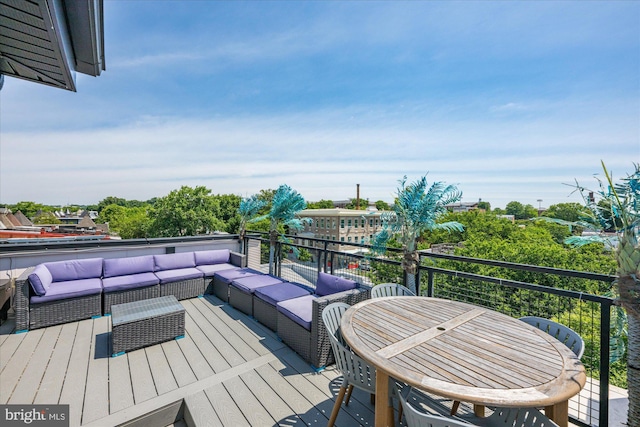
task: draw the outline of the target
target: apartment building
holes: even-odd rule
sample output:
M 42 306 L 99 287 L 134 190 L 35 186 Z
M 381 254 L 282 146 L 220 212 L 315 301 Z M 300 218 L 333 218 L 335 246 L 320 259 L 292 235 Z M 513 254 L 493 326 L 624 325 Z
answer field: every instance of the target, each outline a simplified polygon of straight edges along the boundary
M 336 209 L 309 209 L 301 211 L 298 216 L 312 219 L 310 223 L 297 233 L 298 243 L 311 246 L 314 242 L 304 239 L 309 238 L 323 239 L 335 242 L 335 249 L 343 251 L 358 250 L 357 246 L 349 245 L 349 243 L 363 244 L 370 242 L 372 238 L 381 228 L 381 216 L 382 212 L 374 210 L 357 210 L 334 208 Z

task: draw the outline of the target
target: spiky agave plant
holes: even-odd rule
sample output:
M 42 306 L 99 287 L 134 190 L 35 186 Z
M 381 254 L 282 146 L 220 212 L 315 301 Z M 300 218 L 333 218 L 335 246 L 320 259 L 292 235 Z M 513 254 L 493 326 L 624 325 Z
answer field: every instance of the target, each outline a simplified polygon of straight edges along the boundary
M 267 205 L 267 201 L 260 199 L 256 194 L 241 200 L 238 211 L 240 218 L 239 231 L 239 235 L 241 246 L 241 252 L 244 252 L 244 238 L 246 234 L 246 227 L 251 223 L 256 222 L 256 217 L 261 209 Z
M 273 197 L 271 208 L 268 214 L 254 219 L 257 221 L 267 218 L 270 220 L 270 229 L 269 233 L 270 239 L 269 268 L 269 273 L 273 275 L 276 242 L 281 235 L 278 230 L 280 225 L 287 227 L 291 230 L 296 231 L 302 229 L 303 225 L 310 220 L 307 218 L 298 218 L 297 214 L 306 208 L 306 203 L 303 197 L 296 191 L 286 185 L 281 185 L 276 191 Z
M 407 280 L 407 287 L 416 293 L 416 275 L 419 262 L 419 256 L 417 250 L 417 240 L 423 232 L 438 229 L 463 231 L 463 225 L 455 221 L 440 223 L 436 222 L 447 213 L 446 205 L 459 201 L 463 194 L 453 185 L 447 185 L 442 182 L 435 182 L 428 188 L 426 175 L 416 181 L 407 185 L 407 176 L 399 181 L 400 186 L 397 190 L 397 198 L 392 211 L 381 214 L 382 228 L 373 238 L 372 244 L 374 253 L 385 253 L 388 242 L 395 237 L 402 244 L 403 254 L 402 267 L 406 274 Z
M 588 190 L 576 183 L 577 190 L 581 193 L 589 213 L 579 224 L 585 226 L 593 226 L 607 230 L 615 230 L 616 243 L 606 236 L 573 236 L 567 239 L 566 243 L 579 246 L 595 241 L 607 241 L 615 249 L 614 253 L 617 263 L 617 278 L 612 289 L 620 304 L 626 310 L 628 323 L 627 334 L 627 371 L 629 404 L 628 425 L 634 427 L 640 427 L 640 248 L 638 237 L 640 230 L 640 164 L 634 164 L 635 172 L 615 184 L 610 173 L 602 161 L 606 181 L 598 180 L 599 188 L 595 191 Z M 591 193 L 599 197 L 591 197 Z

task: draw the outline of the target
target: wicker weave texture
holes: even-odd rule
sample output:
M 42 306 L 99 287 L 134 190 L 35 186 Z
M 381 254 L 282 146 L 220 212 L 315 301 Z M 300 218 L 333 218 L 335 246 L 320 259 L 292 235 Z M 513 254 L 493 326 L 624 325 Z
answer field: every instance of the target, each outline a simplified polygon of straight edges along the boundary
M 317 298 L 312 303 L 312 314 L 311 331 L 307 330 L 281 313 L 277 312 L 277 335 L 306 361 L 316 368 L 322 368 L 333 363 L 334 359 L 331 345 L 326 328 L 322 319 L 322 312 L 325 307 L 334 302 L 342 302 L 352 305 L 370 298 L 371 287 L 366 286 L 360 286 L 354 289 Z
M 61 300 L 52 301 L 36 304 L 31 304 L 29 310 L 29 328 L 32 329 L 46 327 L 58 324 L 77 321 L 93 317 L 102 315 L 102 294 L 91 295 Z
M 145 318 L 138 320 L 124 323 L 120 323 L 116 313 L 112 318 L 113 324 L 111 338 L 112 336 L 112 354 L 116 355 L 120 353 L 156 344 L 176 338 L 185 334 L 185 309 L 175 300 L 175 305 L 170 308 L 169 313 Z M 144 311 L 147 307 L 149 312 L 153 314 L 154 305 L 160 298 L 157 298 L 148 300 L 124 304 L 128 306 L 137 305 L 138 309 L 142 310 L 141 314 L 144 316 Z
M 229 302 L 229 284 L 215 276 L 212 282 L 213 284 L 213 294 L 217 296 L 220 299 L 225 302 Z
M 104 314 L 111 313 L 111 305 L 120 304 L 160 297 L 160 285 L 153 285 L 147 287 L 108 293 L 103 293 L 103 310 Z
M 204 294 L 205 288 L 205 278 L 197 278 L 195 279 L 190 279 L 167 283 L 160 285 L 160 296 L 174 295 L 179 300 L 197 297 Z
M 23 331 L 29 329 L 29 305 L 30 301 L 29 298 L 31 286 L 27 276 L 32 273 L 35 267 L 32 267 L 27 269 L 16 279 L 14 301 L 14 307 L 16 322 L 16 331 Z
M 261 299 L 254 296 L 253 299 L 253 315 L 255 319 L 272 330 L 273 331 L 277 331 L 277 322 L 278 314 L 276 306 L 270 304 Z
M 230 284 L 229 289 L 229 304 L 240 311 L 250 316 L 254 316 L 253 298 L 253 294 L 245 292 Z

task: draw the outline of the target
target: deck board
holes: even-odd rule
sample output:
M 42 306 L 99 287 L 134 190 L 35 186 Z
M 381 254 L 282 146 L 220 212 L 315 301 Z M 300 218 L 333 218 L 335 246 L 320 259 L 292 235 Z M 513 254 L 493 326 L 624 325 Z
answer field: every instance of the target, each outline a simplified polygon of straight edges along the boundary
M 105 417 L 109 414 L 109 393 L 108 389 L 109 385 L 109 364 L 110 346 L 108 338 L 110 330 L 110 326 L 109 317 L 102 317 L 94 321 L 93 336 L 87 374 L 82 420 L 83 424 Z
M 29 360 L 25 368 L 21 378 L 8 401 L 9 404 L 32 403 L 37 393 L 42 378 L 49 363 L 50 358 L 62 328 L 58 325 L 51 328 L 47 333 L 43 335 L 38 345 L 38 349 Z
M 158 394 L 161 395 L 177 388 L 178 386 L 163 350 L 161 346 L 157 345 L 148 347 L 145 349 L 151 370 L 153 378 Z
M 91 357 L 91 348 L 93 329 L 93 320 L 84 320 L 79 322 L 73 347 L 65 378 L 58 403 L 70 404 L 70 426 L 80 425 L 82 414 L 86 384 L 88 364 Z M 36 331 L 30 331 L 29 334 Z
M 129 362 L 129 358 L 125 355 L 115 357 L 110 357 L 109 362 L 109 409 L 111 413 L 115 412 L 134 405 L 134 397 Z
M 148 400 L 158 395 L 149 364 L 146 353 L 144 349 L 140 349 L 127 354 L 126 355 L 128 358 L 135 405 Z M 125 356 L 117 356 L 121 358 Z
M 237 405 L 251 426 L 262 426 L 273 425 L 274 421 L 275 421 L 252 392 L 252 390 L 244 383 L 240 377 L 235 377 L 223 383 L 230 396 Z
M 21 344 L 16 350 L 1 373 L 2 381 L 2 388 L 0 388 L 0 403 L 4 404 L 8 402 L 24 371 L 30 359 L 36 350 L 38 344 L 44 333 L 44 330 L 37 330 L 32 333 L 27 333 Z
M 223 384 L 217 384 L 205 390 L 205 392 L 215 411 L 220 421 L 223 426 L 250 427 L 250 425 L 240 409 L 229 394 Z
M 44 404 L 51 403 L 51 396 L 60 396 L 71 357 L 71 355 L 78 328 L 78 323 L 69 323 L 63 325 L 54 350 L 43 378 L 40 384 L 35 398 L 33 404 Z

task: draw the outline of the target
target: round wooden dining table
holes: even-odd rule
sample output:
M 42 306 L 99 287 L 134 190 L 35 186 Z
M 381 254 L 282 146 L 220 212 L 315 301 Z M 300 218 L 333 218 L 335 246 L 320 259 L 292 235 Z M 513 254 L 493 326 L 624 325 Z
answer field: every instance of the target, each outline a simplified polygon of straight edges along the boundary
M 349 308 L 341 319 L 341 331 L 345 340 L 353 351 L 376 368 L 375 427 L 393 425 L 393 408 L 388 405 L 388 376 L 419 389 L 454 400 L 474 403 L 477 415 L 483 413 L 484 406 L 513 407 L 545 407 L 546 415 L 561 427 L 568 426 L 568 400 L 581 391 L 586 381 L 585 369 L 576 355 L 562 343 L 550 335 L 516 319 L 489 309 L 465 303 L 429 297 L 385 297 L 363 301 Z

